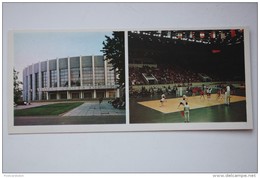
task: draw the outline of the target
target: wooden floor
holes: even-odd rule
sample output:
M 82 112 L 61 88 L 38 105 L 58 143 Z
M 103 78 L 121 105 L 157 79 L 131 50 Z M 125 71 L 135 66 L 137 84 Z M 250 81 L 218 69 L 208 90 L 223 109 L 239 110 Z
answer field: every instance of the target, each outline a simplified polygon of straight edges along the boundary
M 166 103 L 165 101 L 162 107 L 160 101 L 161 100 L 156 100 L 139 102 L 137 103 L 150 108 L 156 110 L 163 113 L 169 113 L 178 112 L 183 110 L 183 106 L 180 106 L 178 110 L 178 106 L 182 98 L 180 97 L 181 98 L 166 99 Z M 205 95 L 205 99 L 203 98 L 200 99 L 200 96 L 194 96 L 188 97 L 188 100 L 187 100 L 190 107 L 190 109 L 194 109 L 207 107 L 219 105 L 224 104 L 224 99 L 215 99 L 217 98 L 217 94 L 212 94 L 210 99 L 208 100 L 206 96 Z M 242 101 L 246 100 L 246 97 L 240 96 L 231 95 L 231 103 L 236 102 Z

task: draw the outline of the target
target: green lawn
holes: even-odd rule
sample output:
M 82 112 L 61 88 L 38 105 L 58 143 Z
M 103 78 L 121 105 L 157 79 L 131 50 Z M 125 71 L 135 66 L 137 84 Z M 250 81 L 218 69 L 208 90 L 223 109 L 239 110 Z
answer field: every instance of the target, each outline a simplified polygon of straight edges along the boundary
M 75 102 L 73 103 L 59 103 L 47 105 L 45 105 L 37 107 L 24 109 L 18 110 L 14 110 L 14 116 L 57 116 L 63 113 L 68 112 L 68 111 L 73 109 L 79 106 L 85 102 Z

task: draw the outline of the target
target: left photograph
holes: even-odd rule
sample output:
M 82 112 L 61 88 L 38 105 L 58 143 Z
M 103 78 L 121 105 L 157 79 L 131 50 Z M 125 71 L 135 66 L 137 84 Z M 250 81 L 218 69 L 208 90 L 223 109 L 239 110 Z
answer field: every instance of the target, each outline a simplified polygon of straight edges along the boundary
M 51 125 L 67 125 L 120 124 L 126 124 L 125 95 L 125 59 L 124 32 L 120 31 L 100 32 L 70 31 L 13 31 L 11 37 L 12 50 L 11 54 L 13 58 L 13 102 L 14 126 Z

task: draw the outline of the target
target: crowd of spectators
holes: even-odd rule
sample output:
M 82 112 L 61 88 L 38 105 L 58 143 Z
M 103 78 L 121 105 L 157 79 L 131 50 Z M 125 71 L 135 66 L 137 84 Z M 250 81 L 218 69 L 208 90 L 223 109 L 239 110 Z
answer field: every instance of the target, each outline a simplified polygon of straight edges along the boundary
M 139 90 L 132 89 L 134 88 L 130 86 L 129 93 L 131 98 L 132 97 L 146 97 L 161 96 L 161 94 L 171 95 L 176 96 L 178 88 L 177 88 L 178 86 L 176 85 L 172 87 L 171 86 L 165 87 L 167 86 L 156 86 L 144 87 L 144 86 Z
M 243 83 L 235 85 L 226 83 L 220 83 L 208 85 L 203 84 L 201 85 L 192 86 L 191 82 L 189 85 L 184 85 L 176 84 L 171 86 L 169 85 L 156 85 L 148 86 L 150 85 L 145 85 L 138 89 L 131 86 L 130 85 L 129 91 L 130 97 L 136 98 L 149 97 L 154 98 L 152 97 L 159 98 L 163 93 L 167 96 L 174 97 L 179 97 L 183 95 L 190 96 L 196 96 L 201 95 L 201 91 L 203 91 L 206 96 L 206 94 L 208 89 L 210 89 L 212 94 L 213 93 L 224 93 L 226 89 L 226 86 L 229 85 L 231 90 L 231 94 L 234 94 L 244 96 L 243 91 L 244 93 L 244 85 Z
M 144 73 L 151 76 L 151 75 L 155 77 L 157 82 L 157 84 L 164 84 L 183 83 L 202 82 L 202 80 L 197 73 L 193 72 L 189 70 L 178 67 L 170 66 L 169 67 L 165 66 L 159 66 L 155 68 L 155 67 L 144 66 L 142 67 L 130 67 L 129 70 L 129 75 L 130 85 L 142 85 L 147 84 L 142 74 Z

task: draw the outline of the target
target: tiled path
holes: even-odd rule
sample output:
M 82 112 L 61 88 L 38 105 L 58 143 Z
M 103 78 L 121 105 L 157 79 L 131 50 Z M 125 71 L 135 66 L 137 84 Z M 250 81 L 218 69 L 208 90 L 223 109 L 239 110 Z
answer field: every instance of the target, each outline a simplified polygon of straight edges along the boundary
M 122 110 L 114 108 L 111 104 L 107 103 L 107 101 L 105 101 L 100 104 L 96 101 L 92 101 L 90 102 L 86 102 L 78 107 L 64 114 L 63 116 L 102 116 L 106 115 L 107 116 L 112 115 L 110 116 L 119 115 L 125 115 L 125 110 Z

